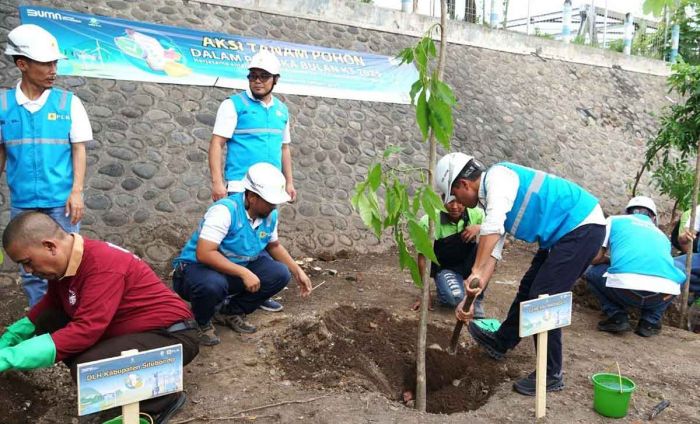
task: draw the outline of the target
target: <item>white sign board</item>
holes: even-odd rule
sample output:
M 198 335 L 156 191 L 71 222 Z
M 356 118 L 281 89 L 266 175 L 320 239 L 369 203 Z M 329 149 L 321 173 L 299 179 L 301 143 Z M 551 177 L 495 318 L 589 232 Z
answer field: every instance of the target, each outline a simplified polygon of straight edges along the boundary
M 572 305 L 572 291 L 558 294 L 520 303 L 520 319 L 519 334 L 520 338 L 571 325 Z
M 133 355 L 117 357 L 79 364 L 77 372 L 79 416 L 95 413 L 103 410 L 134 403 L 183 390 L 183 374 L 182 345 L 178 344 L 161 348 L 140 352 Z

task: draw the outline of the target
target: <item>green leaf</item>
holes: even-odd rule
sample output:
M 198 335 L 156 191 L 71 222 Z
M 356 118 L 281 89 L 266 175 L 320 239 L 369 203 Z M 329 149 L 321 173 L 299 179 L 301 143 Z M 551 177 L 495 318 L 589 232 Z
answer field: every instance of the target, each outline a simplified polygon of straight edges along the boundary
M 429 119 L 430 125 L 434 132 L 436 138 L 444 148 L 449 149 L 450 143 L 449 143 L 453 130 L 452 110 L 447 104 L 438 98 L 438 96 L 431 96 L 429 103 L 430 112 L 429 113 Z
M 399 255 L 399 263 L 402 270 L 408 268 L 411 274 L 412 279 L 417 287 L 422 288 L 422 280 L 419 271 L 417 263 L 415 259 L 408 251 L 401 231 L 395 231 L 395 239 L 397 243 Z
M 433 79 L 432 89 L 431 93 L 437 96 L 445 103 L 449 106 L 454 106 L 457 102 L 456 98 L 452 90 L 448 85 L 443 82 L 436 79 Z
M 411 101 L 412 105 L 415 105 L 415 100 L 416 96 L 423 88 L 423 83 L 421 79 L 417 79 L 412 85 L 409 94 Z
M 372 219 L 375 215 L 372 209 L 372 206 L 367 196 L 364 192 L 360 192 L 358 196 L 357 201 L 357 206 L 356 208 L 364 224 L 368 227 L 372 227 Z
M 426 50 L 429 56 L 434 58 L 437 57 L 437 52 L 435 44 L 433 39 L 429 37 L 426 37 L 425 40 L 427 40 L 426 45 Z
M 431 206 L 435 209 L 441 211 L 446 212 L 446 209 L 442 197 L 435 192 L 432 187 L 426 185 L 425 189 L 425 193 L 423 195 L 428 201 Z
M 426 94 L 424 89 L 418 97 L 418 101 L 416 107 L 416 116 L 417 122 L 421 132 L 424 141 L 428 139 L 429 129 L 430 111 L 428 107 L 428 103 L 426 99 Z
M 428 190 L 424 190 L 421 194 L 421 203 L 425 212 L 428 216 L 430 220 L 434 222 L 438 222 L 439 216 L 438 212 L 432 202 L 432 199 L 430 198 L 430 194 Z
M 438 262 L 438 261 L 433 250 L 432 242 L 426 230 L 415 220 L 409 220 L 408 225 L 408 229 L 409 235 L 417 251 L 433 262 Z
M 381 165 L 376 163 L 371 169 L 368 176 L 368 182 L 370 187 L 372 191 L 376 191 L 379 187 L 381 183 L 382 174 Z
M 413 61 L 413 49 L 409 47 L 404 49 L 400 51 L 396 58 L 401 60 L 400 65 L 402 65 L 406 63 L 412 63 Z

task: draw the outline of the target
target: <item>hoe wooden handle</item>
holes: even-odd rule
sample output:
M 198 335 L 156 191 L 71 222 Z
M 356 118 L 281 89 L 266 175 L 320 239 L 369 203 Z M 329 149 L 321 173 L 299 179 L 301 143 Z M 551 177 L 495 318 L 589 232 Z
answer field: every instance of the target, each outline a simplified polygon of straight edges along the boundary
M 456 353 L 456 348 L 459 338 L 464 322 L 459 320 L 457 320 L 448 349 L 448 352 L 452 354 Z M 470 292 L 467 293 L 467 298 L 463 306 L 463 311 L 468 312 L 472 304 L 476 297 Z M 478 278 L 474 278 L 470 283 L 469 287 L 472 289 L 477 289 L 480 283 Z

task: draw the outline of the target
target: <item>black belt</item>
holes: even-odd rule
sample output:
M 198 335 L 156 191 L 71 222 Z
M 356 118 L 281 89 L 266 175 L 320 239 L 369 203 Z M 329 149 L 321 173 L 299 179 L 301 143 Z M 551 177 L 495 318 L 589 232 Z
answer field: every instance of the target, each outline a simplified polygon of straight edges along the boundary
M 637 301 L 641 300 L 648 301 L 665 301 L 674 295 L 662 293 L 657 293 L 645 291 L 626 289 L 621 289 L 618 293 L 623 295 L 630 299 Z M 649 293 L 646 295 L 641 293 Z
M 198 323 L 194 320 L 187 320 L 181 321 L 176 323 L 165 329 L 168 332 L 173 333 L 198 328 Z

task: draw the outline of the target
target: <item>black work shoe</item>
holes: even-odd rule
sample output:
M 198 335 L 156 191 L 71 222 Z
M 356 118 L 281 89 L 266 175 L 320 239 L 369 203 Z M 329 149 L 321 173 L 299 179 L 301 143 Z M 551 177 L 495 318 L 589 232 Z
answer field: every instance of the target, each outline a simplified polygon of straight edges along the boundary
M 506 351 L 501 348 L 496 340 L 495 333 L 493 332 L 482 329 L 472 321 L 468 325 L 468 330 L 473 339 L 477 342 L 477 344 L 486 350 L 486 352 L 492 359 L 499 360 L 503 359 Z
M 653 324 L 643 319 L 640 319 L 637 326 L 635 330 L 635 334 L 644 337 L 650 337 L 659 334 L 662 326 L 661 323 Z
M 254 333 L 257 331 L 256 327 L 245 320 L 246 315 L 242 314 L 228 315 L 218 313 L 214 315 L 214 320 L 218 323 L 227 326 L 236 332 L 241 333 L 248 333 L 246 334 Z
M 536 373 L 533 372 L 527 376 L 513 383 L 513 389 L 519 393 L 528 396 L 536 396 Z M 564 389 L 563 377 L 561 375 L 557 376 L 550 376 L 548 375 L 546 379 L 546 391 L 549 392 L 560 391 Z
M 623 313 L 618 313 L 613 316 L 599 322 L 597 326 L 598 330 L 613 333 L 619 333 L 629 331 L 632 329 L 629 323 L 627 314 Z

